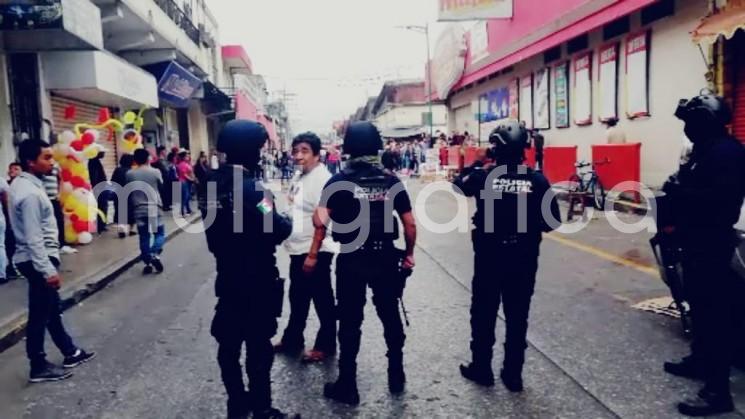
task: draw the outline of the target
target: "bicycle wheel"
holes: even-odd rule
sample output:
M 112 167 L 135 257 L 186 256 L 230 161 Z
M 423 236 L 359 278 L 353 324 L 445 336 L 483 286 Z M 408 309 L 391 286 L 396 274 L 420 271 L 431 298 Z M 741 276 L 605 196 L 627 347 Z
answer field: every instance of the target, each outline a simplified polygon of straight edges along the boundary
M 595 208 L 599 210 L 604 210 L 606 202 L 606 194 L 602 185 L 597 179 L 592 179 L 588 188 L 590 193 L 592 197 L 594 209 Z

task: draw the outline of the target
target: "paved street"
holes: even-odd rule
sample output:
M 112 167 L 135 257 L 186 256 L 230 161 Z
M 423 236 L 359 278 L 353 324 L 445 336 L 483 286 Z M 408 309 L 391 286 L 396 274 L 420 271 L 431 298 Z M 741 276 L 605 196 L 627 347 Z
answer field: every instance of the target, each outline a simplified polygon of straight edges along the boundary
M 407 393 L 394 399 L 387 393 L 382 331 L 371 304 L 367 308 L 360 363 L 361 406 L 351 410 L 320 398 L 323 383 L 337 375 L 335 362 L 305 367 L 295 360 L 278 356 L 273 372 L 276 406 L 311 417 L 514 417 L 651 418 L 676 417 L 674 402 L 699 390 L 695 384 L 663 374 L 661 362 L 687 353 L 676 320 L 631 309 L 631 304 L 668 293 L 662 283 L 645 270 L 641 236 L 605 243 L 594 243 L 604 232 L 602 220 L 596 220 L 588 233 L 544 240 L 537 290 L 533 302 L 524 395 L 511 395 L 499 384 L 492 389 L 483 389 L 463 380 L 458 373 L 457 365 L 468 360 L 470 281 L 472 266 L 468 233 L 438 235 L 421 230 L 416 272 L 405 294 L 411 325 L 407 330 L 406 363 L 408 376 Z M 202 235 L 182 234 L 169 243 L 163 258 L 168 270 L 161 276 L 142 277 L 137 265 L 106 288 L 66 313 L 65 319 L 78 343 L 99 353 L 99 358 L 77 369 L 74 377 L 64 382 L 29 386 L 23 344 L 16 345 L 0 355 L 0 402 L 3 418 L 192 418 L 223 417 L 224 395 L 209 327 L 215 301 L 213 264 Z M 453 198 L 437 192 L 426 204 L 430 218 L 444 220 L 456 210 Z M 740 373 L 733 375 L 735 396 L 741 412 L 745 410 L 745 379 Z M 639 264 L 620 264 L 603 255 L 626 253 L 638 255 Z M 286 276 L 288 258 L 280 253 L 281 270 Z M 317 324 L 313 314 L 306 337 L 314 333 Z M 59 361 L 59 354 L 47 343 L 52 360 Z M 501 361 L 501 345 L 498 341 L 495 362 Z M 279 327 L 286 325 L 287 308 Z M 499 341 L 505 330 L 498 324 Z M 415 193 L 422 185 L 408 185 Z

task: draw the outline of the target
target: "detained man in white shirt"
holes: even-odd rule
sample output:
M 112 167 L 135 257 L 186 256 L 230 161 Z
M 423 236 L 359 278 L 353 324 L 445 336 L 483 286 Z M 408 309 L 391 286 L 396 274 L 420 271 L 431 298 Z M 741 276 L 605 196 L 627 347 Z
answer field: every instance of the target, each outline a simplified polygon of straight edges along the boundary
M 304 332 L 312 300 L 320 325 L 313 348 L 303 355 L 303 362 L 321 362 L 336 353 L 336 323 L 334 294 L 331 284 L 331 265 L 334 255 L 339 252 L 338 244 L 332 241 L 330 235 L 326 237 L 314 263 L 316 267 L 312 274 L 303 273 L 303 267 L 311 247 L 315 231 L 312 219 L 313 214 L 320 202 L 322 191 L 331 175 L 327 168 L 320 162 L 321 140 L 316 134 L 308 132 L 296 136 L 292 144 L 292 157 L 296 166 L 302 170 L 292 179 L 288 198 L 293 224 L 291 236 L 285 241 L 285 248 L 291 256 L 289 297 L 290 305 L 290 318 L 281 341 L 275 345 L 275 352 L 287 354 L 297 354 L 305 349 Z

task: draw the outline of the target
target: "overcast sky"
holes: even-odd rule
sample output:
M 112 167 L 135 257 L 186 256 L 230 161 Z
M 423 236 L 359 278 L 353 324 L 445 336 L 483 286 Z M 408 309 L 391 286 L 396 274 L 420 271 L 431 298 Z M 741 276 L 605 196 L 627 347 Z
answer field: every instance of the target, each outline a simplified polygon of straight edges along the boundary
M 367 96 L 377 96 L 385 80 L 404 78 L 423 78 L 426 58 L 425 37 L 414 32 L 395 28 L 400 25 L 424 25 L 426 21 L 434 25 L 431 32 L 432 49 L 443 25 L 436 23 L 436 0 L 208 0 L 207 4 L 220 24 L 221 44 L 242 44 L 253 62 L 254 72 L 265 76 L 271 94 L 286 89 L 291 96 L 290 109 L 294 132 L 312 130 L 321 133 L 329 132 L 333 121 L 345 118 L 365 102 Z

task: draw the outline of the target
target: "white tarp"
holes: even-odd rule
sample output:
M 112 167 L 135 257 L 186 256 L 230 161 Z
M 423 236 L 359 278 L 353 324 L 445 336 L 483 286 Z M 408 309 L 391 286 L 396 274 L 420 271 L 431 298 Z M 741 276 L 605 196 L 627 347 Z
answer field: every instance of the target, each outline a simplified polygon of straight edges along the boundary
M 462 76 L 465 69 L 465 57 L 467 49 L 465 38 L 465 30 L 458 24 L 452 24 L 442 32 L 435 47 L 433 62 L 431 69 L 432 74 L 433 84 L 439 98 L 445 99 L 454 85 L 459 81 Z

